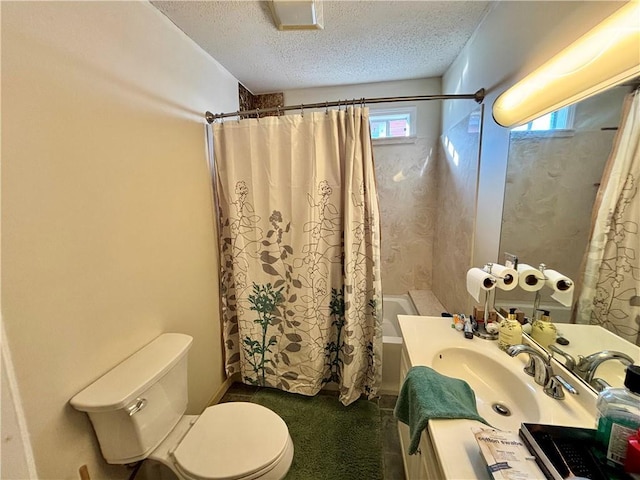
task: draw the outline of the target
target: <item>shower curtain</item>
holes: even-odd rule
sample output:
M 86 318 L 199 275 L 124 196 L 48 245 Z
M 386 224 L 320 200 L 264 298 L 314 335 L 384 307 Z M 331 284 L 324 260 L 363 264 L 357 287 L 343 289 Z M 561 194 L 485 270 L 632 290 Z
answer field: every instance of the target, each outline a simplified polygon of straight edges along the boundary
M 216 193 L 219 223 L 222 310 L 226 373 L 240 372 L 243 382 L 314 396 L 326 383 L 338 383 L 341 403 L 348 405 L 362 395 L 375 396 L 381 377 L 381 301 L 379 215 L 367 107 L 226 122 L 213 125 Z
M 633 343 L 640 345 L 640 197 L 639 189 L 640 183 L 640 90 L 635 90 L 625 101 L 620 125 L 613 150 L 607 163 L 594 208 L 591 236 L 585 257 L 583 283 L 577 307 L 577 323 L 587 323 L 600 325 Z

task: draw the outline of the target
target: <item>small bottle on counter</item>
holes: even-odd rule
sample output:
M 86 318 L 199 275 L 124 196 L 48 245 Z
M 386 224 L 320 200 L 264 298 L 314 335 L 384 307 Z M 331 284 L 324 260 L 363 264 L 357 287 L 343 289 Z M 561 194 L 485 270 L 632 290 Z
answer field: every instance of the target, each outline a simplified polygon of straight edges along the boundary
M 515 314 L 516 308 L 510 308 L 506 319 L 505 319 L 500 323 L 498 339 L 498 347 L 505 352 L 511 345 L 517 345 L 522 343 L 522 327 Z
M 640 365 L 629 365 L 626 370 L 624 387 L 618 388 L 607 388 L 599 394 L 596 405 L 597 412 L 596 419 L 596 425 L 597 429 L 596 440 L 605 448 L 607 463 L 613 466 L 624 466 L 627 452 L 628 440 L 640 427 Z
M 545 349 L 548 349 L 548 346 L 555 343 L 557 336 L 557 328 L 551 321 L 549 311 L 545 310 L 541 310 L 542 316 L 534 321 L 531 330 L 531 335 L 534 340 Z

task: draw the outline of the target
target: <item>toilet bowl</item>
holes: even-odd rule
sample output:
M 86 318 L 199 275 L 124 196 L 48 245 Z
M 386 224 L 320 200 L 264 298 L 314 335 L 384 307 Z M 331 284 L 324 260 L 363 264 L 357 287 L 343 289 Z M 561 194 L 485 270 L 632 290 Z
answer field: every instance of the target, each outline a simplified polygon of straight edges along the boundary
M 277 414 L 263 406 L 246 402 L 231 402 L 207 407 L 200 416 L 184 415 L 188 401 L 187 390 L 187 354 L 193 338 L 182 334 L 163 334 L 125 360 L 73 397 L 70 402 L 73 407 L 88 414 L 99 442 L 102 454 L 106 461 L 113 464 L 130 464 L 148 458 L 166 465 L 180 480 L 282 480 L 292 464 L 294 447 L 286 424 Z
M 294 447 L 286 425 L 280 417 L 270 410 L 257 404 L 242 402 L 230 402 L 209 407 L 199 416 L 184 416 L 169 435 L 147 458 L 161 463 L 171 469 L 180 480 L 254 480 L 280 480 L 286 475 L 292 462 Z

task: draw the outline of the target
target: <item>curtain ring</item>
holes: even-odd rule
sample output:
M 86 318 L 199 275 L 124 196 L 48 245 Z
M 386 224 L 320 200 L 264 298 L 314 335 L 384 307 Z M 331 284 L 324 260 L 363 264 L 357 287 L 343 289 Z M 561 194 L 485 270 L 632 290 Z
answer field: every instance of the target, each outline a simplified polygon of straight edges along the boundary
M 328 101 L 326 101 L 325 104 L 325 115 L 328 115 L 329 111 L 328 113 Z
M 304 104 L 301 104 L 301 117 L 304 117 Z
M 257 108 L 255 109 L 256 113 L 256 116 L 258 123 L 260 118 L 259 114 L 260 112 L 259 113 L 259 108 Z
M 280 106 L 278 106 L 280 105 L 276 106 L 276 111 L 278 118 L 281 114 L 280 113 Z
M 237 123 L 240 123 L 240 119 L 241 119 L 240 115 L 240 111 L 238 109 L 237 114 Z

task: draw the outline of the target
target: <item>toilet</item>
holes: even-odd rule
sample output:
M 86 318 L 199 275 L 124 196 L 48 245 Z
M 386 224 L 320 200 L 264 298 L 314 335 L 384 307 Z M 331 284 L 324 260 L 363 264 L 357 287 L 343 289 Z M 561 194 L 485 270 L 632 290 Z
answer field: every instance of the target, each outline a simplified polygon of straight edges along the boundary
M 200 415 L 184 415 L 188 401 L 187 384 L 187 354 L 193 339 L 185 334 L 168 333 L 161 335 L 73 397 L 70 402 L 74 408 L 87 413 L 93 425 L 104 458 L 110 464 L 130 464 L 145 459 L 155 460 L 167 466 L 180 480 L 280 480 L 286 475 L 292 463 L 294 447 L 285 422 L 274 412 L 260 405 L 247 402 L 230 402 L 209 407 Z

